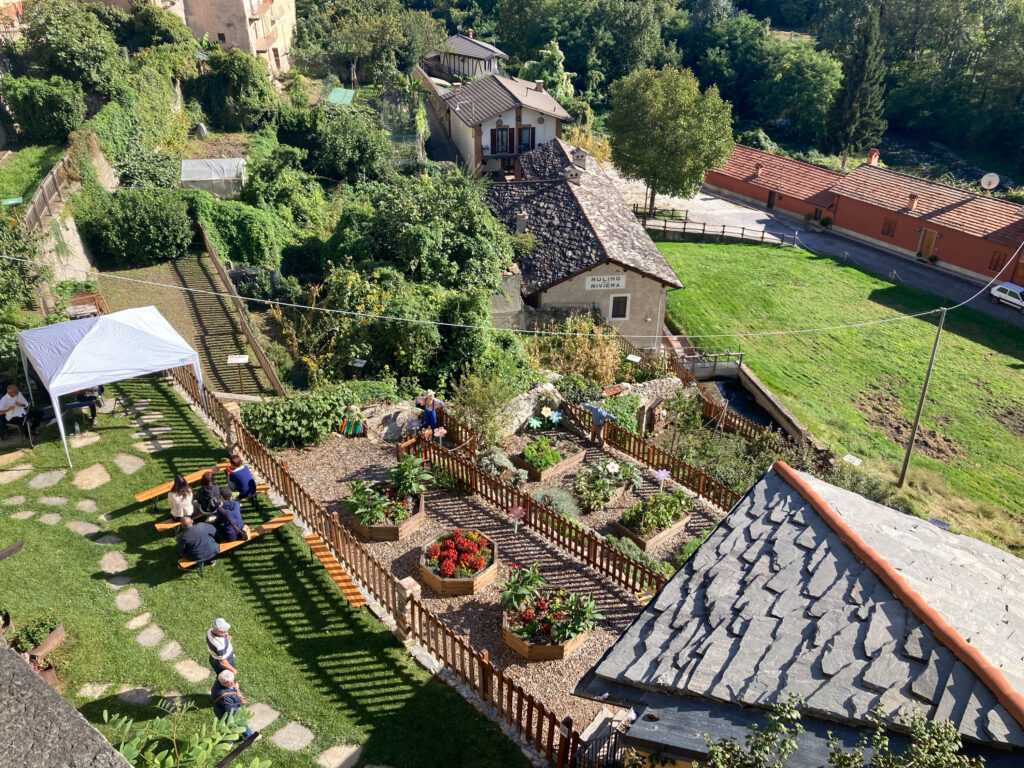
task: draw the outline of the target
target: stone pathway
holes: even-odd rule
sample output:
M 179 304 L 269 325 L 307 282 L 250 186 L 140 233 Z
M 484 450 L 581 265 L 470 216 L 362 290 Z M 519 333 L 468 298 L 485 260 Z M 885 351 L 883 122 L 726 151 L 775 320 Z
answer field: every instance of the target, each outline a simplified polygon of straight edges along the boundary
M 44 496 L 39 498 L 39 503 L 50 506 L 62 506 L 67 504 L 67 498 L 61 497 L 52 497 Z
M 66 470 L 54 470 L 38 474 L 31 479 L 28 484 L 30 488 L 38 490 L 52 486 L 59 482 L 66 474 Z
M 48 525 L 56 525 L 61 519 L 61 515 L 54 513 L 49 513 L 43 515 L 38 518 L 39 521 L 44 523 Z
M 101 528 L 97 525 L 86 521 L 73 520 L 66 523 L 66 527 L 74 532 L 84 536 L 92 535 L 99 532 Z
M 69 444 L 72 449 L 76 449 L 91 445 L 97 442 L 101 439 L 101 435 L 93 432 L 86 432 L 79 435 L 73 436 L 69 438 Z
M 8 506 L 14 506 L 24 504 L 26 500 L 26 497 L 22 495 L 23 496 L 16 496 L 5 499 L 3 503 Z
M 109 482 L 111 478 L 105 467 L 102 464 L 98 463 L 76 473 L 72 483 L 81 490 L 91 490 L 101 486 Z
M 130 475 L 135 473 L 145 465 L 145 460 L 139 457 L 122 453 L 115 455 L 114 462 L 125 475 Z
M 17 520 L 25 520 L 30 518 L 36 513 L 33 511 L 19 511 L 19 512 L 11 514 L 11 518 Z
M 162 440 L 154 439 L 149 441 L 133 443 L 133 447 L 138 451 L 151 454 L 160 451 L 174 447 L 174 441 L 170 439 Z
M 88 499 L 84 499 L 76 502 L 76 510 L 89 514 L 96 513 L 98 510 L 98 506 L 96 501 Z
M 32 472 L 34 468 L 29 464 L 23 464 L 0 470 L 0 485 L 7 485 L 23 478 Z

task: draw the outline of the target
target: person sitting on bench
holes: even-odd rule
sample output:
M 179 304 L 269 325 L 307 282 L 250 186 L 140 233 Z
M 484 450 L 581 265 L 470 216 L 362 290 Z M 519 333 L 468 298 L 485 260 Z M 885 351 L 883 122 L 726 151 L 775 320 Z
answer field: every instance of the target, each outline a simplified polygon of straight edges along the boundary
M 0 440 L 5 439 L 8 424 L 23 425 L 27 422 L 33 436 L 37 435 L 41 417 L 37 412 L 30 412 L 28 402 L 16 384 L 8 384 L 5 396 L 0 397 Z
M 168 500 L 172 518 L 181 519 L 185 517 L 190 517 L 199 510 L 193 498 L 193 491 L 184 476 L 178 474 L 174 479 L 174 484 L 168 495 Z
M 95 423 L 97 412 L 95 404 L 102 394 L 103 386 L 82 390 L 72 393 L 76 403 L 89 409 L 91 420 Z
M 209 515 L 215 515 L 221 502 L 221 494 L 220 489 L 214 481 L 214 475 L 212 471 L 207 471 L 202 477 L 200 483 L 200 487 L 195 495 L 195 504 L 197 505 L 199 513 Z
M 176 551 L 180 559 L 203 563 L 207 568 L 216 564 L 216 559 L 220 552 L 220 547 L 215 538 L 217 528 L 207 523 L 194 523 L 190 516 L 181 517 L 182 532 L 177 541 Z
M 217 530 L 217 537 L 220 542 L 229 542 L 239 540 L 244 524 L 241 513 L 241 506 L 239 502 L 232 499 L 232 491 L 226 487 L 219 492 L 222 500 L 216 514 L 216 520 L 214 524 Z
M 239 501 L 255 496 L 257 489 L 256 483 L 249 468 L 245 465 L 239 453 L 232 453 L 229 458 L 230 466 L 227 477 L 227 483 L 231 490 L 238 494 Z

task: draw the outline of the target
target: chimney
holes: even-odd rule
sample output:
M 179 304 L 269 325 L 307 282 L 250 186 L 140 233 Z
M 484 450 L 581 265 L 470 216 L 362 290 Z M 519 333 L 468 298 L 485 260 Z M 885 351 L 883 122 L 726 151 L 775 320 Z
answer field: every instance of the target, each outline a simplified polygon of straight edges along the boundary
M 759 162 L 755 164 L 754 173 L 755 171 L 755 177 L 760 178 L 762 175 L 764 164 Z
M 867 151 L 866 164 L 873 166 L 878 166 L 880 158 L 880 151 L 876 148 L 872 148 Z
M 474 39 L 474 29 L 470 27 L 467 31 L 467 34 L 470 39 Z
M 575 148 L 572 152 L 571 156 L 572 162 L 575 166 L 581 170 L 586 170 L 587 166 L 587 153 L 583 150 L 579 148 Z
M 566 179 L 571 183 L 577 185 L 581 184 L 582 178 L 582 171 L 574 165 L 566 173 Z
M 458 96 L 461 92 L 462 86 L 461 82 L 458 82 L 453 84 L 453 89 L 452 87 L 453 93 Z
M 525 211 L 519 211 L 516 215 L 516 234 L 524 234 L 527 230 L 527 224 L 529 217 Z
M 544 81 L 539 79 L 534 81 L 536 91 L 540 92 L 544 92 Z
M 910 211 L 915 211 L 917 206 L 919 195 L 911 193 L 908 198 L 908 207 Z

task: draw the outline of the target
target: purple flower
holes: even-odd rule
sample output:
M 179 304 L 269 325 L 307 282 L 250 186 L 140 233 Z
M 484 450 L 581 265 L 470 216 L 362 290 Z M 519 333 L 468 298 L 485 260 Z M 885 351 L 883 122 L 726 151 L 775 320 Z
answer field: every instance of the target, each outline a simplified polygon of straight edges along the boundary
M 654 474 L 655 478 L 660 482 L 664 482 L 670 478 L 672 473 L 667 469 L 658 469 Z

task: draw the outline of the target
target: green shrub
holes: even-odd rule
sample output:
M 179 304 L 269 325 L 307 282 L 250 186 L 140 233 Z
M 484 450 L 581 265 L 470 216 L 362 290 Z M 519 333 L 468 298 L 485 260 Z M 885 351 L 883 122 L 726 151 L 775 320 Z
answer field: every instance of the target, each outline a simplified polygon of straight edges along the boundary
M 229 131 L 245 130 L 251 131 L 274 122 L 279 110 L 278 98 L 271 85 L 266 62 L 239 49 L 211 52 L 209 60 L 209 73 L 186 85 L 188 97 L 199 99 L 204 111 L 215 125 Z
M 642 400 L 639 395 L 625 393 L 607 398 L 602 405 L 603 409 L 616 417 L 615 424 L 633 434 L 638 434 L 637 421 L 637 414 L 642 404 Z
M 51 77 L 47 80 L 24 77 L 6 76 L 0 82 L 0 92 L 26 141 L 32 143 L 64 142 L 70 133 L 80 127 L 86 116 L 86 108 L 81 85 L 58 76 Z
M 538 502 L 546 506 L 561 516 L 566 518 L 575 519 L 580 516 L 580 508 L 576 500 L 571 493 L 561 488 L 556 487 L 552 488 L 542 488 L 533 493 L 532 497 Z
M 523 452 L 523 456 L 527 463 L 539 471 L 543 471 L 556 465 L 564 459 L 563 455 L 551 444 L 551 440 L 545 436 L 528 444 Z
M 642 476 L 635 463 L 623 462 L 608 458 L 602 458 L 587 465 L 574 479 L 573 488 L 587 512 L 602 510 L 611 500 L 618 488 L 630 485 L 634 488 L 639 488 L 642 483 Z
M 494 445 L 484 450 L 477 459 L 478 467 L 491 477 L 501 480 L 514 488 L 519 488 L 528 480 L 528 473 L 524 470 L 515 466 L 501 447 Z
M 346 508 L 348 513 L 364 526 L 392 524 L 397 525 L 409 517 L 408 507 L 404 501 L 391 498 L 381 490 L 372 487 L 367 481 L 357 480 L 349 483 L 350 495 L 340 500 Z
M 460 467 L 456 469 L 458 475 L 439 467 L 436 467 L 432 469 L 435 487 L 449 495 L 459 497 L 467 495 L 467 478 L 462 477 L 463 470 Z
M 383 402 L 388 403 L 396 403 L 399 399 L 394 381 L 368 380 L 345 381 L 345 386 L 353 393 L 359 404 Z
M 673 554 L 672 559 L 673 565 L 677 568 L 681 567 L 693 554 L 699 547 L 709 536 L 714 529 L 711 528 L 698 536 L 691 538 L 685 543 L 683 547 Z
M 319 443 L 340 424 L 346 409 L 358 402 L 355 394 L 347 385 L 341 384 L 322 388 L 306 394 L 271 400 L 265 402 L 245 405 L 242 410 L 243 422 L 261 442 L 271 447 L 298 446 Z
M 219 242 L 215 242 L 221 259 L 254 267 L 279 268 L 282 248 L 288 236 L 282 223 L 273 212 L 237 201 L 215 201 L 206 211 L 204 226 L 208 225 L 217 232 Z
M 692 508 L 693 500 L 686 492 L 680 489 L 670 493 L 660 492 L 646 500 L 637 504 L 622 516 L 622 523 L 637 534 L 646 538 L 670 527 Z
M 387 162 L 391 159 L 391 146 L 385 133 L 379 126 L 375 117 L 352 109 L 331 107 L 324 110 L 324 117 L 317 126 L 313 158 L 316 169 L 328 178 L 353 184 L 362 181 L 378 179 L 384 176 Z
M 617 537 L 613 535 L 607 535 L 605 540 L 615 549 L 657 573 L 661 574 L 670 579 L 675 572 L 675 568 L 670 564 L 659 560 L 645 552 L 629 537 Z
M 283 381 L 292 381 L 292 374 L 295 367 L 295 361 L 288 349 L 274 340 L 265 340 L 263 343 L 263 349 L 267 357 L 271 362 L 276 370 L 278 377 Z
M 27 653 L 45 641 L 48 636 L 60 623 L 55 611 L 51 611 L 46 614 L 32 619 L 17 627 L 15 632 L 9 639 L 10 644 L 19 652 Z
M 136 143 L 132 143 L 117 164 L 118 177 L 122 187 L 141 188 L 156 188 L 171 189 L 179 186 L 181 165 L 179 156 L 161 152 L 149 152 Z
M 105 268 L 131 268 L 147 266 L 182 257 L 186 254 L 193 238 L 193 226 L 185 204 L 173 191 L 152 189 L 121 189 L 92 209 L 84 233 L 92 246 L 94 253 Z
M 556 386 L 558 391 L 566 401 L 575 404 L 597 400 L 601 394 L 601 386 L 595 381 L 573 373 L 564 376 L 557 381 Z
M 65 280 L 51 285 L 51 291 L 58 297 L 66 300 L 76 295 L 83 294 L 92 293 L 98 290 L 98 282 L 93 280 L 80 281 L 76 280 Z

